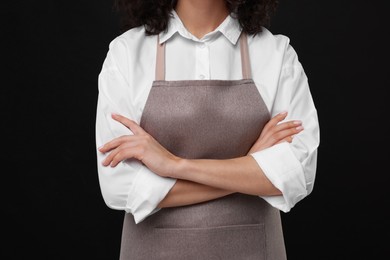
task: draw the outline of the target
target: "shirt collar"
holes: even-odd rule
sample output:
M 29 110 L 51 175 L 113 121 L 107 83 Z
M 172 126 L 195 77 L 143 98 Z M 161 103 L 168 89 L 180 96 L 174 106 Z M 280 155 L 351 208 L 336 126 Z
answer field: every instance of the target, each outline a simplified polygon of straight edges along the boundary
M 234 45 L 236 44 L 238 40 L 242 30 L 241 26 L 239 24 L 238 20 L 229 15 L 226 18 L 215 30 L 205 35 L 202 39 L 198 39 L 194 36 L 187 30 L 177 14 L 173 9 L 172 11 L 172 15 L 169 21 L 168 25 L 167 30 L 160 33 L 159 38 L 160 38 L 159 42 L 160 44 L 168 40 L 177 33 L 186 38 L 199 42 L 206 42 L 215 37 L 219 33 L 223 35 Z

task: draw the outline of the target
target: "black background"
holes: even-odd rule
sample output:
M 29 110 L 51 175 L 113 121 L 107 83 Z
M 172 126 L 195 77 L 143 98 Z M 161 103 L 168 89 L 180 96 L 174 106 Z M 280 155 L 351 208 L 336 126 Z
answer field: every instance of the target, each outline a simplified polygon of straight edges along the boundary
M 118 18 L 112 9 L 112 0 L 37 1 L 14 1 L 1 5 L 2 29 L 1 109 L 2 125 L 2 182 L 2 237 L 6 240 L 1 249 L 2 259 L 118 259 L 123 213 L 107 208 L 101 196 L 97 176 L 95 155 L 94 128 L 97 93 L 97 78 L 110 41 L 118 35 Z M 306 71 L 319 115 L 321 134 L 317 175 L 313 193 L 298 204 L 288 213 L 282 213 L 288 260 L 325 259 L 384 259 L 389 252 L 387 176 L 389 172 L 387 165 L 389 159 L 388 92 L 389 81 L 388 14 L 383 1 L 319 1 L 307 0 L 295 1 L 281 0 L 279 10 L 272 21 L 271 32 L 288 35 Z

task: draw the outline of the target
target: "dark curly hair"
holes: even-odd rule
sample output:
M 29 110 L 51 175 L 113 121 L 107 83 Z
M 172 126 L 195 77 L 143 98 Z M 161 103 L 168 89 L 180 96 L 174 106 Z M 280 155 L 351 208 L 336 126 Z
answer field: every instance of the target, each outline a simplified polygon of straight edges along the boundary
M 119 13 L 121 18 L 120 25 L 120 31 L 123 32 L 132 28 L 144 25 L 147 35 L 155 35 L 166 30 L 170 19 L 171 12 L 176 5 L 177 0 L 114 0 L 114 9 Z M 270 20 L 278 5 L 279 0 L 226 0 L 226 4 L 229 11 L 232 15 L 237 18 L 244 31 L 248 34 L 253 35 L 262 31 L 262 27 L 266 27 L 270 25 Z

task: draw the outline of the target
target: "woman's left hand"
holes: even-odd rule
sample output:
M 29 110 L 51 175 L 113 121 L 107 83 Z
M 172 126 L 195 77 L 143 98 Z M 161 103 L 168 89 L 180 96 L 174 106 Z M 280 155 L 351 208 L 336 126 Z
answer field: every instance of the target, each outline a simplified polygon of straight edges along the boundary
M 171 153 L 161 145 L 149 134 L 135 122 L 121 115 L 113 114 L 112 118 L 130 129 L 134 135 L 125 135 L 114 139 L 100 147 L 99 146 L 99 151 L 103 153 L 109 153 L 103 162 L 103 166 L 109 166 L 114 167 L 119 163 L 124 160 L 133 158 L 139 160 L 151 170 L 157 174 L 164 177 L 169 177 L 172 172 L 174 165 L 181 159 Z

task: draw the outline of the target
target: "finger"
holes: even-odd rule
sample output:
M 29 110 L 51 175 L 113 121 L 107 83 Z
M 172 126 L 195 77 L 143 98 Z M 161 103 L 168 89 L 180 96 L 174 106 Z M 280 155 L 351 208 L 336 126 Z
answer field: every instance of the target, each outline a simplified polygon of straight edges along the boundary
M 145 133 L 145 132 L 136 122 L 125 117 L 117 114 L 112 114 L 112 118 L 117 121 L 124 125 L 131 130 L 134 134 L 138 134 Z
M 288 138 L 297 134 L 301 132 L 304 128 L 301 126 L 297 126 L 299 127 L 289 128 L 275 133 L 272 137 L 275 141 L 275 143 L 279 142 L 281 140 L 285 140 L 283 139 Z
M 122 161 L 128 158 L 129 158 L 131 151 L 127 150 L 118 150 L 111 159 L 110 163 L 108 164 L 112 167 L 114 167 L 116 166 Z
M 105 167 L 106 166 L 114 164 L 116 165 L 121 161 L 125 159 L 129 159 L 133 157 L 132 153 L 131 155 L 131 150 L 135 150 L 134 149 L 137 145 L 138 147 L 139 141 L 137 140 L 134 141 L 125 143 L 113 150 L 111 152 L 105 159 L 102 163 Z M 127 156 L 129 157 L 124 157 Z
M 105 166 L 106 166 L 110 165 L 113 159 L 118 151 L 116 149 L 112 151 L 111 151 L 106 158 L 102 161 L 102 165 Z
M 262 131 L 260 137 L 267 140 L 271 138 L 274 138 L 274 135 L 280 131 L 283 131 L 289 129 L 294 129 L 298 127 L 302 126 L 302 122 L 298 120 L 293 120 L 286 122 L 276 124 L 278 125 L 271 126 L 267 129 Z
M 281 123 L 280 123 L 273 128 L 272 131 L 275 132 L 282 131 L 284 130 L 298 128 L 302 126 L 302 121 L 298 120 L 291 120 L 293 121 L 289 121 Z
M 285 119 L 287 115 L 287 111 L 283 111 L 281 112 L 273 117 L 273 118 L 270 119 L 264 127 L 263 132 L 264 130 L 266 131 L 270 128 L 276 125 L 280 122 Z
M 120 162 L 119 159 L 121 156 L 118 157 L 118 154 L 123 156 L 124 152 L 123 149 L 119 148 L 113 150 L 105 159 L 102 163 L 103 166 L 109 166 L 109 165 L 113 166 L 114 164 L 115 163 L 115 166 Z M 115 159 L 115 162 L 114 161 Z
M 278 144 L 284 142 L 286 142 L 291 143 L 293 140 L 294 136 L 291 136 L 287 137 L 283 139 L 276 143 Z
M 99 147 L 99 151 L 103 153 L 109 152 L 110 151 L 118 147 L 124 143 L 127 142 L 131 142 L 136 140 L 137 138 L 136 136 L 130 135 L 126 135 L 119 137 L 112 140 L 103 145 L 104 146 Z
M 122 149 L 116 152 L 111 161 L 110 164 L 111 167 L 115 167 L 121 162 L 127 159 L 129 159 L 134 158 L 139 160 L 140 148 L 137 146 L 130 149 Z
M 261 145 L 267 147 L 273 146 L 274 145 L 286 139 L 287 140 L 289 140 L 289 137 L 293 136 L 297 134 L 303 130 L 303 127 L 301 126 L 297 126 L 299 127 L 288 128 L 280 131 L 274 132 L 276 131 L 269 131 L 271 132 L 267 133 L 267 136 L 264 136 L 263 140 L 265 140 L 265 142 L 262 142 Z M 257 144 L 255 142 L 254 148 L 256 149 Z
M 267 129 L 266 131 L 263 131 L 261 137 L 267 139 L 271 138 L 277 132 L 289 129 L 294 129 L 302 126 L 302 122 L 299 120 L 293 120 L 287 122 L 279 123 L 276 125 Z

